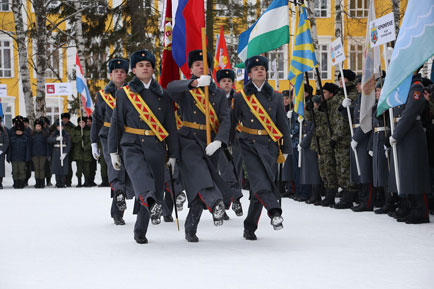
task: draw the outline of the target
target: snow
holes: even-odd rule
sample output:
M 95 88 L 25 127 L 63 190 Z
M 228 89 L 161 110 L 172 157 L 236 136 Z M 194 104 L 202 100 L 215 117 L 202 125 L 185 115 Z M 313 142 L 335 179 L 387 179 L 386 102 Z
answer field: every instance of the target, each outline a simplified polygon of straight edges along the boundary
M 132 213 L 133 202 L 129 201 L 125 216 L 126 226 L 115 226 L 110 217 L 111 201 L 108 188 L 71 188 L 63 189 L 47 188 L 42 190 L 30 188 L 19 190 L 11 189 L 11 180 L 5 180 L 5 189 L 0 192 L 0 288 L 5 289 L 150 288 L 154 289 L 165 288 L 229 288 L 233 289 L 280 288 L 364 288 L 400 288 L 434 288 L 434 223 L 419 225 L 407 225 L 397 222 L 389 217 L 376 215 L 371 212 L 355 213 L 348 210 L 337 210 L 298 203 L 288 199 L 283 200 L 284 220 L 284 230 L 274 232 L 264 212 L 260 221 L 256 241 L 247 241 L 242 238 L 243 220 L 230 211 L 230 219 L 221 227 L 213 227 L 211 215 L 204 211 L 198 231 L 199 243 L 186 243 L 182 228 L 178 233 L 175 223 L 162 223 L 156 226 L 150 224 L 147 236 L 150 243 L 143 245 L 136 244 L 132 237 L 135 219 Z M 184 209 L 179 215 L 182 227 L 188 210 Z M 247 212 L 248 200 L 243 197 L 243 209 Z

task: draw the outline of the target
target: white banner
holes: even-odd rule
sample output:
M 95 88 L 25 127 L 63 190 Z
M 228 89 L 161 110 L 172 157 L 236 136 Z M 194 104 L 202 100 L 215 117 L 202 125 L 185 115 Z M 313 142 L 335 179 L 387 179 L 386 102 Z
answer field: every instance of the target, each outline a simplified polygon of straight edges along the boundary
M 65 96 L 72 95 L 71 83 L 47 83 L 45 84 L 46 92 L 46 96 Z
M 330 55 L 332 63 L 333 66 L 340 63 L 344 61 L 346 57 L 345 56 L 344 49 L 340 37 L 337 38 L 337 39 L 332 42 L 329 46 Z
M 235 68 L 236 77 L 236 81 L 240 81 L 244 80 L 244 69 L 239 68 Z
M 382 17 L 370 22 L 369 26 L 371 31 L 370 36 L 370 44 L 371 48 L 380 45 L 384 44 L 388 42 L 394 41 L 396 37 L 395 32 L 395 28 L 394 17 L 393 12 Z
M 7 97 L 7 85 L 5 84 L 0 84 L 0 97 Z

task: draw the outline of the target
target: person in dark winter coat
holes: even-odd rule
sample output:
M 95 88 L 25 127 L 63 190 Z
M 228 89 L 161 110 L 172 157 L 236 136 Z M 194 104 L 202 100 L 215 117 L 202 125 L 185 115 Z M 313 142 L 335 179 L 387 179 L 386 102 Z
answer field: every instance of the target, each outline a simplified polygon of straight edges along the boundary
M 134 198 L 135 196 L 132 187 L 127 190 L 126 181 L 126 172 L 123 163 L 119 170 L 115 170 L 112 165 L 108 147 L 108 136 L 113 111 L 115 106 L 116 97 L 116 92 L 121 89 L 126 84 L 125 82 L 129 68 L 129 61 L 125 59 L 117 58 L 108 61 L 108 70 L 110 74 L 111 80 L 105 87 L 97 93 L 91 131 L 91 139 L 92 155 L 95 160 L 100 160 L 102 172 L 104 168 L 103 163 L 107 164 L 106 168 L 108 177 L 107 181 L 111 184 L 111 195 L 112 201 L 110 213 L 115 225 L 124 225 L 125 223 L 123 216 L 126 209 L 126 203 L 125 198 Z M 100 156 L 100 150 L 97 143 L 101 142 L 103 157 Z
M 25 129 L 24 125 L 22 121 L 17 120 L 14 125 L 10 132 L 10 142 L 8 154 L 8 159 L 12 164 L 12 172 L 14 183 L 13 188 L 24 188 L 26 180 L 26 162 L 29 162 L 30 158 L 30 139 L 29 134 L 25 133 Z
M 47 140 L 48 143 L 52 145 L 51 166 L 52 171 L 56 176 L 56 188 L 64 188 L 67 186 L 65 182 L 69 169 L 70 164 L 68 155 L 71 149 L 71 140 L 70 135 L 67 131 L 62 128 L 60 134 L 60 128 L 58 120 L 55 124 L 56 128 Z
M 47 139 L 49 135 L 48 132 L 42 129 L 42 122 L 40 119 L 36 119 L 34 125 L 34 129 L 31 134 L 31 157 L 33 164 L 35 173 L 35 177 L 36 183 L 35 188 L 45 188 L 45 167 L 47 158 L 49 154 L 48 145 Z
M 428 151 L 426 136 L 421 123 L 421 115 L 428 104 L 424 97 L 424 92 L 425 88 L 422 83 L 420 76 L 415 71 L 405 107 L 400 116 L 394 116 L 397 123 L 392 135 L 389 139 L 391 145 L 396 144 L 398 157 L 399 179 L 399 187 L 398 194 L 407 196 L 410 208 L 408 215 L 396 219 L 399 221 L 404 221 L 408 224 L 429 223 L 429 214 L 427 200 L 427 195 L 430 191 L 430 183 Z M 391 170 L 392 179 L 395 181 L 394 169 Z
M 164 173 L 166 154 L 170 157 L 167 163 L 174 167 L 177 158 L 179 158 L 177 132 L 173 104 L 168 94 L 153 78 L 155 63 L 155 56 L 147 50 L 140 50 L 133 53 L 130 58 L 130 65 L 135 76 L 129 83 L 116 93 L 116 106 L 113 112 L 108 137 L 109 151 L 113 168 L 119 171 L 123 161 L 127 173 L 132 183 L 136 197 L 136 205 L 137 219 L 134 230 L 134 238 L 137 243 L 144 244 L 148 242 L 146 236 L 149 218 L 154 226 L 161 222 L 163 195 Z
M 6 154 L 8 150 L 9 144 L 9 136 L 7 130 L 3 125 L 2 123 L 2 119 L 0 116 L 0 189 L 3 189 L 2 181 L 5 176 L 5 160 Z
M 228 144 L 230 125 L 230 117 L 225 92 L 214 84 L 209 75 L 204 75 L 203 52 L 199 50 L 194 50 L 189 53 L 188 62 L 192 75 L 191 79 L 171 81 L 167 88 L 172 100 L 178 104 L 182 112 L 183 125 L 178 132 L 181 158 L 180 166 L 189 204 L 189 211 L 185 224 L 185 237 L 188 242 L 198 242 L 199 240 L 196 234 L 199 221 L 204 207 L 212 214 L 214 225 L 219 226 L 223 225 L 223 218 L 225 211 L 224 194 L 232 195 L 229 188 L 221 189 L 227 187 L 216 169 L 221 146 Z M 210 115 L 214 116 L 211 121 L 211 143 L 207 145 L 206 138 L 206 121 L 203 101 L 205 97 L 202 90 L 204 86 L 209 86 Z M 207 57 L 209 66 L 212 67 L 212 56 L 208 53 Z
M 254 56 L 246 60 L 246 68 L 251 79 L 240 93 L 235 94 L 234 109 L 235 118 L 231 128 L 235 130 L 235 125 L 239 120 L 243 126 L 239 135 L 239 140 L 250 183 L 250 203 L 247 217 L 244 222 L 244 238 L 248 240 L 257 240 L 255 233 L 263 207 L 266 209 L 272 225 L 275 230 L 283 229 L 282 209 L 279 203 L 280 193 L 275 184 L 277 176 L 277 161 L 284 162 L 289 153 L 292 145 L 286 112 L 283 103 L 283 98 L 281 94 L 274 91 L 266 80 L 266 76 L 268 68 L 268 59 L 262 56 Z M 283 145 L 279 143 L 283 137 Z
M 51 179 L 52 175 L 51 170 L 51 147 L 52 146 L 48 145 L 48 155 L 46 159 L 45 168 L 46 185 L 49 186 L 51 186 Z M 42 124 L 42 128 L 48 135 L 48 137 L 51 133 L 50 128 L 50 120 L 46 117 L 44 116 L 40 118 Z
M 90 175 L 92 157 L 91 151 L 90 134 L 90 128 L 86 126 L 86 117 L 79 117 L 77 121 L 78 121 L 78 125 L 73 131 L 71 138 L 72 146 L 72 150 L 70 156 L 72 160 L 76 162 L 77 167 L 76 174 L 78 181 L 77 187 L 82 187 L 83 185 L 86 187 L 92 187 Z M 84 175 L 85 179 L 84 185 L 82 182 L 82 175 Z

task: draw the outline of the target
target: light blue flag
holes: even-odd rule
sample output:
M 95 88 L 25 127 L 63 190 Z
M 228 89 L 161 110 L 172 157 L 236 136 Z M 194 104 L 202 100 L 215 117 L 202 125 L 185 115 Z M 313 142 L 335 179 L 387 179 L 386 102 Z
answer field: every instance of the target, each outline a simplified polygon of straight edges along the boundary
M 408 4 L 391 59 L 390 64 L 381 93 L 377 109 L 377 116 L 381 115 L 387 109 L 406 103 L 411 83 L 412 73 L 430 58 L 434 55 L 434 0 L 410 0 Z

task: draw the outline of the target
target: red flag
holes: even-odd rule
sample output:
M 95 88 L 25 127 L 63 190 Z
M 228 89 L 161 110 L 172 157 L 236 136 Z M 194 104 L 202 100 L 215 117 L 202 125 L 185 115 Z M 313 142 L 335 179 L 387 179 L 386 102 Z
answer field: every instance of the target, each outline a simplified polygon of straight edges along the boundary
M 173 58 L 172 51 L 172 5 L 171 0 L 167 0 L 166 5 L 166 12 L 164 24 L 164 46 L 161 70 L 160 85 L 164 88 L 166 88 L 168 84 L 173 80 L 179 80 L 180 78 L 179 68 Z
M 216 47 L 216 51 L 215 55 L 214 66 L 213 77 L 216 82 L 216 74 L 218 70 L 225 69 L 231 69 L 230 61 L 223 31 L 223 27 L 221 25 L 220 33 Z

